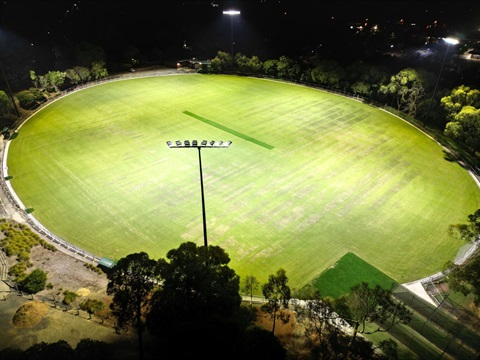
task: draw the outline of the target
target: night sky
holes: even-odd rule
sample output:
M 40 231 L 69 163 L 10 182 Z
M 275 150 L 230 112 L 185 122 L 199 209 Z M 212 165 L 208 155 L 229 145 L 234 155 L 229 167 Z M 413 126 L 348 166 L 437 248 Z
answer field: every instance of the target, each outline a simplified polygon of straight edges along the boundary
M 127 45 L 133 45 L 145 53 L 156 47 L 173 56 L 179 57 L 187 46 L 189 55 L 201 57 L 214 57 L 218 50 L 230 51 L 232 35 L 234 40 L 235 52 L 241 52 L 247 55 L 274 56 L 281 54 L 294 56 L 329 42 L 341 42 L 349 24 L 363 22 L 389 24 L 401 21 L 424 28 L 437 24 L 437 28 L 466 35 L 475 23 L 480 24 L 480 6 L 477 2 L 445 1 L 284 1 L 263 0 L 243 1 L 163 1 L 159 2 L 143 1 L 130 2 L 117 1 L 0 1 L 0 56 L 14 50 L 21 54 L 23 46 L 39 47 L 49 51 L 56 47 L 64 47 L 84 41 L 102 46 L 109 53 L 119 52 Z M 222 13 L 226 9 L 237 9 L 241 11 L 241 16 L 231 17 Z

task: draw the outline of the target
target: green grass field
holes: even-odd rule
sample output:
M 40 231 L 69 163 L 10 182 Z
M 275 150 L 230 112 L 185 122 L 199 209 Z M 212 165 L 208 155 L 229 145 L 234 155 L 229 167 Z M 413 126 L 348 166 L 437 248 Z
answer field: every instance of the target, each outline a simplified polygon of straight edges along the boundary
M 202 149 L 202 157 L 209 245 L 219 245 L 231 256 L 230 266 L 241 276 L 253 274 L 263 283 L 281 267 L 285 269 L 292 288 L 298 288 L 312 280 L 350 251 L 400 283 L 428 276 L 440 270 L 445 261 L 453 259 L 462 243 L 447 237 L 448 224 L 467 222 L 467 216 L 480 208 L 480 191 L 471 176 L 459 164 L 445 160 L 444 151 L 438 144 L 414 127 L 383 111 L 354 100 L 302 86 L 266 80 L 214 75 L 181 75 L 135 79 L 108 83 L 73 93 L 52 103 L 34 116 L 19 129 L 18 135 L 10 144 L 7 162 L 11 184 L 25 205 L 44 226 L 67 241 L 99 256 L 118 259 L 132 252 L 146 251 L 153 259 L 164 257 L 167 251 L 188 240 L 203 246 L 203 235 L 198 153 L 196 149 L 169 149 L 167 140 L 232 140 L 229 149 Z
M 391 290 L 398 285 L 395 281 L 371 265 L 352 253 L 347 253 L 329 268 L 320 274 L 320 276 L 313 280 L 313 285 L 316 289 L 320 290 L 320 294 L 325 297 L 337 298 L 342 295 L 348 293 L 353 286 L 354 286 L 366 281 L 371 289 L 378 285 L 385 289 Z

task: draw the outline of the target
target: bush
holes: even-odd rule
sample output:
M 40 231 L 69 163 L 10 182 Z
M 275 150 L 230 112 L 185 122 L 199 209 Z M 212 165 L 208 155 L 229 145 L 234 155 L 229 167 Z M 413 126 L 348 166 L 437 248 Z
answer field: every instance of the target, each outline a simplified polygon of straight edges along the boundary
M 21 283 L 21 286 L 28 292 L 33 294 L 45 289 L 47 277 L 46 273 L 40 269 L 35 269 L 28 275 L 26 277 Z
M 17 257 L 18 261 L 20 261 L 28 263 L 30 259 L 30 253 L 24 250 L 20 252 Z
M 103 272 L 99 267 L 89 263 L 85 263 L 85 265 L 84 266 L 93 271 L 97 273 L 98 274 L 102 274 Z
M 27 264 L 23 263 L 18 263 L 10 267 L 8 274 L 15 277 L 18 282 L 18 278 L 23 278 L 27 269 Z
M 66 305 L 68 305 L 74 301 L 78 296 L 79 295 L 75 293 L 67 290 L 65 290 L 64 293 L 64 298 L 62 302 Z
M 35 108 L 40 104 L 46 100 L 44 96 L 41 91 L 35 88 L 32 88 L 28 90 L 24 90 L 16 94 L 17 100 L 18 98 L 19 103 L 22 108 L 27 110 L 31 110 Z

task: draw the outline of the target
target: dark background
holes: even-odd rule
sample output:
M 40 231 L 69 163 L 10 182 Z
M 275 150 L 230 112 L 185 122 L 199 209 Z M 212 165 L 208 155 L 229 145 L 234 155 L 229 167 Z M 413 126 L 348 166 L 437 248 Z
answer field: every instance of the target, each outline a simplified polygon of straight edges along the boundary
M 475 21 L 480 25 L 480 7 L 477 2 L 437 1 L 274 1 L 267 0 L 241 1 L 205 1 L 2 1 L 0 7 L 0 30 L 19 37 L 18 41 L 40 46 L 62 45 L 87 41 L 104 47 L 110 52 L 129 44 L 145 52 L 156 46 L 162 49 L 183 49 L 184 44 L 200 56 L 211 57 L 219 50 L 229 51 L 232 26 L 236 51 L 240 51 L 248 55 L 255 53 L 297 53 L 329 42 L 342 41 L 350 23 L 379 23 L 386 27 L 402 20 L 407 24 L 417 24 L 417 29 L 425 30 L 437 20 L 437 28 L 457 32 L 467 32 Z M 241 15 L 232 18 L 221 11 L 232 8 L 241 10 Z
M 307 59 L 313 56 L 334 60 L 344 66 L 360 60 L 387 65 L 394 71 L 391 51 L 395 51 L 396 62 L 405 55 L 407 49 L 419 49 L 426 46 L 438 54 L 438 38 L 452 36 L 472 46 L 480 41 L 480 5 L 473 1 L 304 1 L 285 0 L 222 1 L 208 0 L 171 1 L 0 1 L 0 61 L 13 90 L 19 90 L 28 80 L 30 69 L 41 75 L 53 70 L 63 70 L 78 65 L 74 55 L 75 46 L 84 42 L 99 46 L 106 52 L 109 73 L 128 69 L 130 65 L 125 66 L 125 47 L 134 46 L 142 56 L 138 66 L 175 64 L 177 60 L 190 58 L 211 59 L 221 50 L 230 53 L 233 37 L 234 53 L 240 52 L 249 57 L 256 55 L 262 60 L 277 59 L 283 55 L 297 59 Z M 234 17 L 222 14 L 227 9 L 239 9 L 242 13 Z M 415 62 L 402 64 L 397 67 L 421 65 Z M 378 25 L 380 30 L 374 34 L 371 30 L 373 25 Z M 438 66 L 432 65 L 430 71 L 437 72 Z M 365 31 L 359 31 L 359 26 L 364 26 Z

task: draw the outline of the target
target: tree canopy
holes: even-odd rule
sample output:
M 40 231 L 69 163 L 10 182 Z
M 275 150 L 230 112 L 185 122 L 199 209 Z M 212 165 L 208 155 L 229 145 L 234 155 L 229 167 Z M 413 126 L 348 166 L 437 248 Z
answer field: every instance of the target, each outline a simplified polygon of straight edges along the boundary
M 107 274 L 109 281 L 107 288 L 107 293 L 113 296 L 113 301 L 110 306 L 112 313 L 117 318 L 117 328 L 126 331 L 129 325 L 134 326 L 137 330 L 140 358 L 143 358 L 143 341 L 144 323 L 143 318 L 150 308 L 151 296 L 153 291 L 157 285 L 156 261 L 150 259 L 147 253 L 143 252 L 139 252 L 127 256 L 119 260 L 112 270 Z
M 166 259 L 159 259 L 157 263 L 157 270 L 161 280 L 161 286 L 154 294 L 152 308 L 147 318 L 147 326 L 150 332 L 166 343 L 165 350 L 173 352 L 177 357 L 204 354 L 210 357 L 214 354 L 219 357 L 224 353 L 232 354 L 238 343 L 241 332 L 241 326 L 235 318 L 240 311 L 241 299 L 239 292 L 240 280 L 238 276 L 228 265 L 230 258 L 224 250 L 217 246 L 198 246 L 192 242 L 187 242 L 167 253 Z M 185 336 L 189 339 L 189 346 L 185 347 Z

